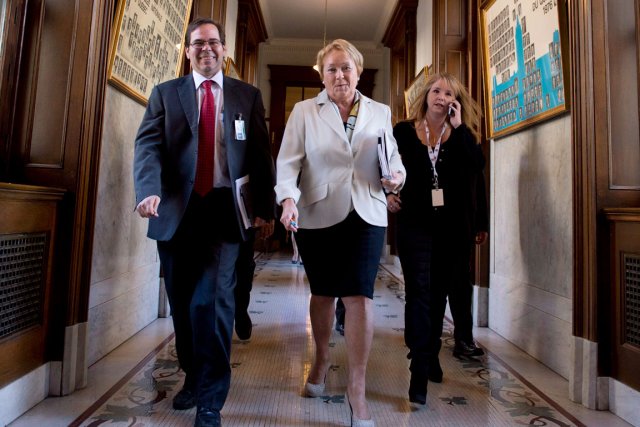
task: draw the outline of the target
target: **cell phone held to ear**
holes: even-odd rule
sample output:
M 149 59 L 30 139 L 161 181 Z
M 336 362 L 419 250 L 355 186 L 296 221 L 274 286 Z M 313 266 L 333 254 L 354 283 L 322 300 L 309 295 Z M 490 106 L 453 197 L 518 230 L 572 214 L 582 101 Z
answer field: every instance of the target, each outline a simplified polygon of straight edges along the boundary
M 449 117 L 453 117 L 455 115 L 455 111 L 452 104 L 450 104 L 448 108 L 448 115 Z

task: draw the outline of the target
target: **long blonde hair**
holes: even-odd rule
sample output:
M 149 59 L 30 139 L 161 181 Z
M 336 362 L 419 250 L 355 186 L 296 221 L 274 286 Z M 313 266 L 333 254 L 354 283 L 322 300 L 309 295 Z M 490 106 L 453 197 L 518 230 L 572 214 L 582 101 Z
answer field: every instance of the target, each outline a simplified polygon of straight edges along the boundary
M 424 91 L 420 94 L 418 106 L 409 119 L 415 123 L 420 122 L 425 119 L 428 108 L 427 100 L 428 94 L 434 84 L 441 79 L 445 81 L 453 91 L 455 97 L 461 105 L 462 113 L 462 120 L 472 133 L 475 138 L 477 143 L 481 143 L 480 124 L 480 120 L 482 116 L 482 111 L 477 102 L 473 99 L 464 86 L 455 76 L 447 72 L 440 72 L 428 76 Z

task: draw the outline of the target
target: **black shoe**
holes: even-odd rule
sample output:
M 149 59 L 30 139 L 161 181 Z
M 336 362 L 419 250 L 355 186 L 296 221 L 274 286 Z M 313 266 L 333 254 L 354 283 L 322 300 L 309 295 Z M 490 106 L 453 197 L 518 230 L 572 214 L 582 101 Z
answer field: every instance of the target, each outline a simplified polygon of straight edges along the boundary
M 240 313 L 236 316 L 235 323 L 235 330 L 237 335 L 240 340 L 247 340 L 251 338 L 252 330 L 252 322 L 249 314 L 245 311 L 246 312 Z
M 194 427 L 219 427 L 222 425 L 221 422 L 220 412 L 216 410 L 209 408 L 201 408 L 199 407 L 196 415 Z
M 409 391 L 409 398 L 410 402 L 425 405 L 427 396 L 427 380 L 423 377 L 412 373 L 411 375 Z
M 475 344 L 473 340 L 470 342 L 466 342 L 461 340 L 457 340 L 455 344 L 453 351 L 453 356 L 458 358 L 463 357 L 468 357 L 481 356 L 485 354 L 483 350 Z
M 340 335 L 344 336 L 344 324 L 342 324 L 338 322 L 336 322 L 335 330 L 340 333 Z
M 196 405 L 196 395 L 195 390 L 191 388 L 184 387 L 174 396 L 172 405 L 174 410 L 186 410 L 192 408 Z
M 428 380 L 435 383 L 442 383 L 443 377 L 443 372 L 438 359 L 437 358 L 429 364 L 428 373 Z

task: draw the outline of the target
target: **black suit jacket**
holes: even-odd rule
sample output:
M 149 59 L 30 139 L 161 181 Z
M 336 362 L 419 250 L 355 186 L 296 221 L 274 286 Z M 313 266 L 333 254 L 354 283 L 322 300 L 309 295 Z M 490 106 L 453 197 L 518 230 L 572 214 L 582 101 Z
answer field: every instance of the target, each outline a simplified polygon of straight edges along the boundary
M 152 217 L 149 222 L 148 237 L 163 241 L 171 239 L 182 219 L 192 192 L 195 179 L 198 142 L 198 113 L 197 96 L 192 74 L 156 85 L 153 90 L 135 141 L 134 166 L 134 181 L 136 196 L 136 205 L 145 198 L 152 195 L 160 195 L 161 201 L 158 210 L 158 217 Z M 268 133 L 264 117 L 264 107 L 260 91 L 255 87 L 235 79 L 224 77 L 223 86 L 224 105 L 223 110 L 224 139 L 227 149 L 227 161 L 231 182 L 249 173 L 254 215 L 270 221 L 274 216 L 274 168 L 269 145 Z M 241 114 L 245 122 L 246 140 L 236 140 L 234 121 Z M 243 226 L 237 204 L 234 203 L 237 223 L 242 236 L 245 240 L 250 236 Z M 232 186 L 235 202 L 235 186 Z

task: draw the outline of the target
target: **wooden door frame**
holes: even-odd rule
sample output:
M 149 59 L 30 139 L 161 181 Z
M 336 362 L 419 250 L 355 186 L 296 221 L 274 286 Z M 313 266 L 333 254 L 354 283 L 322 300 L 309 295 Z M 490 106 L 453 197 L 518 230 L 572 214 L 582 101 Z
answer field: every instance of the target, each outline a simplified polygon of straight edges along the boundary
M 259 44 L 267 40 L 268 36 L 264 19 L 258 0 L 238 0 L 238 14 L 236 30 L 236 39 L 234 59 L 237 67 L 243 80 L 251 84 L 256 84 Z
M 404 102 L 404 91 L 414 79 L 416 66 L 417 24 L 416 20 L 418 4 L 418 0 L 399 0 L 394 10 L 382 40 L 383 45 L 390 49 L 391 65 L 389 98 L 391 111 L 394 124 L 406 117 Z

